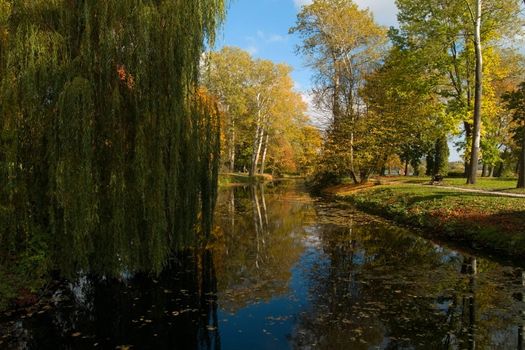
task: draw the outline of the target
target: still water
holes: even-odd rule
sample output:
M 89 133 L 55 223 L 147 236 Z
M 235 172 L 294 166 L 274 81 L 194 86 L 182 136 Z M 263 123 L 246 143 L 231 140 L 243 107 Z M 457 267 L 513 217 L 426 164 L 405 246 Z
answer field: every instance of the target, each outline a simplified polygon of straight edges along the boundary
M 264 186 L 237 187 L 220 190 L 211 242 L 204 248 L 189 249 L 170 257 L 159 274 L 143 273 L 124 267 L 117 277 L 82 270 L 68 281 L 58 284 L 46 301 L 22 313 L 0 316 L 0 348 L 23 349 L 295 349 L 524 349 L 525 318 L 524 309 L 525 275 L 522 267 L 485 257 L 463 253 L 425 239 L 407 230 L 362 213 L 346 205 L 313 198 L 297 183 L 283 183 Z

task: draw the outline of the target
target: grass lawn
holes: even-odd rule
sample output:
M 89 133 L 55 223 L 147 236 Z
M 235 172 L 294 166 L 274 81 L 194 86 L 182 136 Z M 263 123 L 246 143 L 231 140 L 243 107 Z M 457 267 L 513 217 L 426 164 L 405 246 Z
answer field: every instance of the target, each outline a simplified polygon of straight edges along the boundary
M 517 193 L 525 193 L 525 189 L 516 189 L 517 182 L 517 178 L 478 178 L 476 185 L 466 185 L 466 179 L 462 178 L 446 178 L 444 182 L 445 185 L 460 187 L 481 189 L 491 191 L 497 191 Z
M 441 188 L 437 186 L 414 186 L 410 184 L 394 184 L 377 186 L 355 192 L 342 191 L 339 196 L 354 203 L 359 208 L 389 218 L 401 223 L 422 228 L 442 238 L 463 241 L 470 245 L 493 249 L 515 257 L 525 257 L 525 199 L 505 197 L 466 192 Z
M 491 191 L 495 191 L 513 193 L 520 193 L 525 194 L 525 189 L 516 189 L 517 182 L 517 178 L 484 178 L 478 177 L 476 185 L 466 185 L 466 178 L 445 178 L 443 182 L 443 186 L 450 186 Z M 409 176 L 407 177 L 383 177 L 379 178 L 381 183 L 386 183 L 401 184 L 405 183 L 418 184 L 430 183 L 430 177 L 415 177 Z

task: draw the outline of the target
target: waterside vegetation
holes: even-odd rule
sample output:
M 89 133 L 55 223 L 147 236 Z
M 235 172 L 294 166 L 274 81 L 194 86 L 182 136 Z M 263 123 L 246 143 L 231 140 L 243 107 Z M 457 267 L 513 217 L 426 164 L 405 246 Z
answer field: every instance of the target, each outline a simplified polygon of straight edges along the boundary
M 495 179 L 486 180 L 477 184 L 478 190 L 490 193 L 464 191 L 464 179 L 446 179 L 442 185 L 430 185 L 430 178 L 381 178 L 371 182 L 367 186 L 341 185 L 327 189 L 328 193 L 335 194 L 336 198 L 350 202 L 360 209 L 395 221 L 402 224 L 422 229 L 436 239 L 456 241 L 471 247 L 484 249 L 491 252 L 520 259 L 525 257 L 525 209 L 523 204 L 525 197 L 510 197 L 512 192 L 502 192 L 508 189 L 508 183 L 515 183 L 515 179 L 503 181 Z M 458 181 L 463 187 L 457 186 Z

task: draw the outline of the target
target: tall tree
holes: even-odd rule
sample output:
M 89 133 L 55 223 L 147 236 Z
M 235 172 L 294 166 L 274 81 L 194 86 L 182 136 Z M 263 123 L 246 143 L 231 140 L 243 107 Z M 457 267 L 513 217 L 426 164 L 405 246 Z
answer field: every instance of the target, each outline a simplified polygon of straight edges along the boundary
M 421 60 L 419 52 L 410 50 L 398 36 L 396 31 L 392 30 L 390 34 L 393 44 L 381 68 L 367 77 L 367 81 L 362 93 L 367 106 L 368 119 L 377 121 L 368 125 L 368 129 L 373 130 L 373 137 L 369 142 L 377 144 L 369 149 L 377 149 L 372 158 L 377 159 L 395 154 L 400 155 L 407 165 L 410 161 L 417 168 L 421 158 L 429 149 L 434 147 L 435 140 L 441 136 L 448 134 L 451 128 L 449 119 L 444 112 L 444 107 L 437 94 L 439 90 L 442 79 L 436 72 L 428 67 L 425 60 Z
M 355 124 L 362 114 L 363 104 L 358 90 L 363 86 L 364 78 L 377 64 L 382 54 L 386 38 L 386 31 L 375 23 L 369 10 L 361 10 L 352 0 L 314 0 L 310 5 L 304 6 L 298 15 L 296 25 L 290 29 L 290 33 L 297 33 L 303 40 L 297 51 L 305 56 L 307 64 L 316 71 L 314 95 L 317 107 L 331 114 L 331 120 L 323 152 L 325 157 L 333 157 L 327 162 L 333 165 L 332 169 L 324 169 L 330 178 L 330 173 L 349 174 L 357 183 L 354 152 L 357 138 Z
M 484 106 L 481 102 L 483 84 L 483 57 L 487 51 L 514 36 L 521 28 L 522 19 L 518 16 L 521 0 L 485 0 L 479 2 L 475 0 L 456 1 L 438 0 L 397 0 L 401 33 L 406 38 L 406 42 L 414 49 L 422 48 L 429 66 L 442 72 L 443 76 L 449 78 L 449 87 L 442 89 L 441 94 L 448 107 L 448 112 L 462 122 L 465 135 L 465 160 L 473 159 L 472 150 L 479 149 L 477 132 L 473 129 L 479 128 L 482 136 L 481 120 Z M 473 167 L 469 167 L 471 161 L 467 161 L 466 170 L 477 169 L 477 162 Z
M 476 184 L 480 148 L 481 136 L 481 117 L 483 73 L 483 60 L 481 36 L 482 6 L 482 0 L 475 0 L 475 10 L 473 11 L 469 4 L 468 8 L 474 25 L 474 36 L 475 58 L 475 87 L 474 110 L 473 117 L 474 121 L 473 126 L 473 137 L 471 153 L 471 157 L 469 162 L 470 166 L 467 182 L 469 184 Z
M 243 136 L 240 131 L 246 122 L 246 116 L 248 109 L 247 79 L 252 72 L 253 64 L 252 58 L 249 53 L 238 48 L 232 47 L 226 47 L 217 52 L 211 52 L 207 54 L 206 69 L 203 75 L 203 83 L 207 86 L 211 93 L 217 97 L 222 108 L 224 119 L 225 146 L 224 156 L 229 172 L 235 172 L 235 159 L 238 145 L 243 142 Z

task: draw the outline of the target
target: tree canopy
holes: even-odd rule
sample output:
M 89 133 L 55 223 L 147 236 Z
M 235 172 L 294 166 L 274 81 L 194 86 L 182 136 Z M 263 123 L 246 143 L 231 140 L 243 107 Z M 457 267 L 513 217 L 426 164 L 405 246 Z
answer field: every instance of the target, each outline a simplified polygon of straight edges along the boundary
M 219 156 L 219 115 L 215 101 L 197 88 L 200 59 L 206 43 L 213 42 L 216 28 L 224 18 L 224 0 L 169 1 L 165 0 L 110 0 L 106 1 L 24 0 L 0 0 L 0 222 L 0 257 L 4 258 L 14 252 L 26 251 L 29 256 L 48 258 L 45 247 L 57 245 L 60 240 L 69 240 L 82 247 L 85 254 L 76 258 L 78 266 L 87 263 L 93 251 L 108 252 L 116 264 L 131 264 L 131 259 L 147 262 L 152 269 L 158 269 L 171 248 L 189 238 L 188 234 L 200 217 L 209 218 L 213 203 Z M 120 245 L 147 245 L 149 254 L 138 256 L 118 255 Z M 99 237 L 113 237 L 113 245 L 98 247 Z M 69 255 L 57 251 L 57 260 Z

